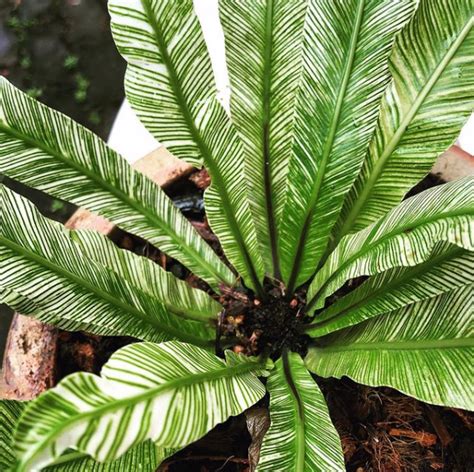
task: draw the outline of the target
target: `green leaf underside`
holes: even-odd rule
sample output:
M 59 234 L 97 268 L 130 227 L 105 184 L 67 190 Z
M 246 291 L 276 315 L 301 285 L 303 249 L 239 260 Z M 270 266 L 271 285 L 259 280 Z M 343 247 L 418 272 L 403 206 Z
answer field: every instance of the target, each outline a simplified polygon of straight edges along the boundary
M 440 294 L 471 283 L 474 278 L 474 254 L 446 243 L 440 243 L 435 246 L 427 261 L 414 267 L 406 268 L 395 268 L 372 277 L 358 288 L 332 305 L 315 318 L 313 322 L 305 328 L 311 337 L 319 337 L 356 324 L 379 315 Z
M 58 465 L 51 466 L 44 469 L 47 472 L 119 472 L 139 470 L 143 472 L 154 472 L 166 455 L 164 450 L 155 446 L 151 441 L 147 441 L 134 447 L 120 458 L 115 461 L 105 464 L 96 462 L 80 453 L 72 451 L 64 455 L 57 461 Z M 16 460 L 13 445 L 13 433 L 15 426 L 28 403 L 10 400 L 0 400 L 0 469 L 5 472 L 14 467 Z
M 114 38 L 118 48 L 128 63 L 125 84 L 127 98 L 145 127 L 176 156 L 198 166 L 205 165 L 211 175 L 212 183 L 205 196 L 206 211 L 211 227 L 218 237 L 227 257 L 251 288 L 259 291 L 264 269 L 258 246 L 254 225 L 249 213 L 249 203 L 243 167 L 239 165 L 242 154 L 242 145 L 223 108 L 217 100 L 211 65 L 198 20 L 193 10 L 192 0 L 184 0 L 177 3 L 154 0 L 112 0 L 109 4 Z
M 9 83 L 5 78 L 0 77 L 0 172 L 25 184 L 102 215 L 122 228 L 143 238 L 160 248 L 164 252 L 178 260 L 216 289 L 220 282 L 231 284 L 235 277 L 214 252 L 204 241 L 161 189 L 145 176 L 133 170 L 123 158 L 109 148 L 94 134 L 65 116 L 35 101 Z
M 265 436 L 260 453 L 260 458 L 256 472 L 275 471 L 281 472 L 332 471 L 345 471 L 344 460 L 340 440 L 336 430 L 331 422 L 323 394 L 308 372 L 301 357 L 295 353 L 284 353 L 282 358 L 276 362 L 275 368 L 271 373 L 267 383 L 267 387 L 270 394 L 270 408 L 271 426 Z
M 412 22 L 408 24 L 397 38 L 390 60 L 390 68 L 394 78 L 383 97 L 377 126 L 360 174 L 345 201 L 334 235 L 335 245 L 344 234 L 359 230 L 376 220 L 401 201 L 406 192 L 412 187 L 428 172 L 438 155 L 447 149 L 456 138 L 463 124 L 474 108 L 474 96 L 472 92 L 474 81 L 474 35 L 472 29 L 474 4 L 472 0 L 441 0 L 434 2 L 422 0 Z
M 72 374 L 30 404 L 18 425 L 15 436 L 16 452 L 21 462 L 17 472 L 29 471 L 31 467 L 41 467 L 56 459 L 66 449 L 71 447 L 88 454 L 98 461 L 110 461 L 125 453 L 129 448 L 148 439 L 153 440 L 157 446 L 180 448 L 200 438 L 217 424 L 226 420 L 229 416 L 239 414 L 264 396 L 266 390 L 256 376 L 264 373 L 266 366 L 255 359 L 233 354 L 226 362 L 198 347 L 173 341 L 160 344 L 144 343 L 130 345 L 114 353 L 103 369 L 100 377 L 83 373 Z
M 342 2 L 327 0 L 309 0 L 304 25 L 303 41 L 296 40 L 302 57 L 298 80 L 297 98 L 294 103 L 292 128 L 277 138 L 289 141 L 290 153 L 285 149 L 286 164 L 289 168 L 284 208 L 279 221 L 279 245 L 282 274 L 290 292 L 314 274 L 318 261 L 325 249 L 332 228 L 337 219 L 345 195 L 353 184 L 364 158 L 367 146 L 376 123 L 379 100 L 389 80 L 388 57 L 395 35 L 412 15 L 417 2 L 410 0 L 399 2 L 372 0 L 349 0 Z
M 69 330 L 84 330 L 103 335 L 126 335 L 157 342 L 175 338 L 201 345 L 211 345 L 215 332 L 209 324 L 185 319 L 172 313 L 167 307 L 174 300 L 170 299 L 165 304 L 156 297 L 159 290 L 148 289 L 144 290 L 134 284 L 133 276 L 128 280 L 87 256 L 97 250 L 110 252 L 109 258 L 119 264 L 121 259 L 128 260 L 128 267 L 122 266 L 124 272 L 127 268 L 134 270 L 133 260 L 136 259 L 136 269 L 147 265 L 137 256 L 124 254 L 104 237 L 85 233 L 77 234 L 41 216 L 30 202 L 3 186 L 0 188 L 1 204 L 0 249 L 0 286 L 5 288 L 22 297 L 20 305 L 25 305 L 24 299 L 30 300 L 33 305 L 29 310 L 29 314 L 35 314 L 41 320 Z M 208 302 L 205 294 L 195 293 L 182 282 L 175 281 L 175 287 L 179 286 L 187 300 L 183 298 L 182 302 L 198 303 L 205 309 Z M 161 273 L 160 278 L 164 283 L 169 276 Z M 149 273 L 157 275 L 159 271 L 148 268 Z M 93 242 L 99 243 L 100 247 L 90 247 Z M 182 303 L 175 308 L 182 312 Z M 157 277 L 154 283 L 159 283 Z
M 395 267 L 414 266 L 426 261 L 437 242 L 444 241 L 468 250 L 474 250 L 474 196 L 472 191 L 474 180 L 473 175 L 459 180 L 430 189 L 406 200 L 375 223 L 357 233 L 348 235 L 342 240 L 313 280 L 308 291 L 309 309 L 321 308 L 326 297 L 333 293 L 348 280 L 363 275 L 373 275 Z
M 324 377 L 338 377 L 347 376 L 358 382 L 372 386 L 389 386 L 418 399 L 430 403 L 466 409 L 474 409 L 472 381 L 473 375 L 472 359 L 474 354 L 474 341 L 472 324 L 473 284 L 407 306 L 321 338 L 322 346 L 310 349 L 306 359 L 306 365 L 313 372 Z

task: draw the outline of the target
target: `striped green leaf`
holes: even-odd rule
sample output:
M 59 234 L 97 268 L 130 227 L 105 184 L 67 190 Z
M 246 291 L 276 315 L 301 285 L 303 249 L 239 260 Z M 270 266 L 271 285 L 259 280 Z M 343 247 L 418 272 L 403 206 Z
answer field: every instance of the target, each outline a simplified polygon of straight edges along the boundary
M 234 355 L 227 363 L 202 349 L 175 341 L 160 344 L 142 343 L 127 346 L 114 353 L 103 369 L 100 377 L 83 373 L 72 374 L 31 403 L 17 426 L 15 437 L 15 450 L 20 462 L 17 471 L 22 472 L 47 465 L 56 459 L 69 447 L 89 455 L 101 462 L 116 459 L 132 447 L 148 439 L 160 447 L 182 447 L 200 438 L 217 424 L 226 420 L 229 416 L 239 414 L 264 396 L 265 388 L 256 375 L 266 375 L 267 362 L 252 358 Z
M 114 38 L 118 48 L 128 63 L 125 81 L 126 94 L 131 105 L 147 129 L 177 157 L 184 159 L 198 167 L 204 165 L 211 175 L 212 183 L 205 195 L 206 211 L 212 228 L 219 238 L 227 257 L 244 279 L 248 286 L 258 291 L 263 277 L 263 265 L 258 247 L 254 225 L 249 212 L 249 202 L 242 163 L 242 145 L 223 108 L 217 100 L 211 64 L 198 20 L 193 10 L 192 0 L 173 2 L 162 0 L 111 0 L 109 4 Z
M 408 268 L 398 267 L 372 277 L 358 288 L 332 305 L 317 316 L 311 324 L 306 327 L 307 333 L 314 337 L 319 337 L 340 329 L 351 326 L 378 315 L 392 311 L 396 309 L 437 295 L 471 283 L 474 278 L 474 253 L 466 251 L 456 246 L 443 243 L 436 246 L 427 261 L 416 266 Z
M 19 312 L 25 315 L 30 315 L 37 314 L 41 312 L 40 308 L 32 301 L 22 296 L 18 293 L 12 290 L 5 287 L 0 286 L 0 304 L 5 304 L 9 306 Z
M 202 290 L 194 289 L 187 283 L 177 278 L 146 257 L 140 257 L 129 251 L 121 250 L 99 233 L 90 231 L 77 231 L 70 234 L 84 256 L 111 270 L 136 289 L 146 293 L 163 304 L 168 312 L 186 319 L 205 322 L 211 325 L 215 324 L 217 320 L 217 314 L 224 308 Z
M 225 37 L 225 47 L 231 87 L 231 115 L 244 145 L 244 156 L 249 188 L 252 196 L 252 208 L 257 227 L 258 237 L 267 272 L 279 277 L 279 264 L 277 250 L 277 223 L 281 215 L 286 186 L 286 178 L 291 150 L 294 107 L 298 96 L 301 68 L 306 0 L 287 1 L 259 0 L 248 2 L 238 2 L 230 0 L 219 1 L 219 10 Z
M 390 67 L 393 79 L 382 100 L 377 129 L 370 144 L 361 173 L 347 196 L 334 236 L 335 243 L 346 233 L 359 230 L 376 220 L 401 201 L 406 192 L 428 172 L 438 155 L 446 150 L 456 138 L 463 124 L 474 108 L 474 34 L 472 30 L 474 5 L 473 0 L 421 0 L 419 8 L 412 22 L 408 24 L 397 38 L 390 60 Z
M 291 66 L 299 68 L 296 79 L 287 73 L 281 81 L 276 80 L 274 87 L 291 91 L 296 87 L 285 82 L 291 80 L 297 83 L 297 98 L 289 104 L 281 91 L 282 101 L 272 99 L 270 128 L 274 131 L 273 139 L 281 149 L 283 165 L 288 167 L 288 180 L 283 210 L 279 222 L 279 252 L 283 280 L 287 283 L 289 293 L 312 275 L 327 244 L 330 233 L 342 206 L 344 197 L 355 180 L 365 155 L 366 149 L 376 123 L 379 100 L 390 78 L 388 67 L 388 56 L 396 34 L 411 16 L 416 5 L 415 0 L 396 2 L 389 0 L 347 0 L 340 2 L 329 0 L 307 0 L 302 41 L 295 40 L 301 51 L 295 54 L 291 44 L 284 53 L 291 57 L 301 55 L 301 61 Z M 298 12 L 294 17 L 274 18 L 275 24 L 286 33 L 286 25 L 298 22 L 301 16 Z M 280 0 L 265 4 L 285 4 L 288 10 L 293 9 L 293 3 Z M 276 55 L 277 67 L 286 67 Z M 284 116 L 279 110 L 290 109 Z
M 10 400 L 0 400 L 0 470 L 5 471 L 9 470 L 14 465 L 16 458 L 13 448 L 12 439 L 14 427 L 22 412 L 25 404 L 22 402 Z
M 71 451 L 62 456 L 51 466 L 43 470 L 49 472 L 119 472 L 139 470 L 143 472 L 155 472 L 158 466 L 167 455 L 165 450 L 156 446 L 150 440 L 136 446 L 118 459 L 107 464 L 99 463 L 81 453 Z M 0 400 L 0 471 L 15 470 L 16 459 L 13 442 L 13 433 L 17 423 L 28 402 L 21 402 L 10 400 Z
M 472 387 L 474 346 L 474 335 L 472 327 L 473 284 L 411 305 L 380 316 L 320 339 L 320 347 L 311 348 L 305 360 L 307 367 L 313 372 L 324 377 L 338 377 L 347 376 L 358 382 L 372 386 L 389 386 L 425 402 L 466 409 L 474 409 L 474 392 Z
M 267 387 L 270 394 L 270 411 L 271 425 L 263 440 L 257 472 L 267 472 L 345 471 L 344 460 L 340 440 L 336 430 L 331 421 L 326 403 L 323 395 L 307 370 L 301 357 L 295 353 L 284 353 L 282 358 L 276 362 L 275 368 L 271 373 L 267 383 Z
M 65 116 L 37 102 L 13 86 L 4 78 L 0 76 L 0 172 L 25 184 L 105 216 L 124 229 L 144 238 L 184 264 L 197 275 L 217 289 L 219 282 L 232 283 L 234 276 L 213 251 L 204 241 L 159 187 L 140 173 L 133 170 L 123 158 L 106 146 L 104 142 L 92 133 Z
M 437 242 L 444 241 L 468 250 L 474 250 L 474 196 L 473 191 L 474 175 L 463 179 L 430 189 L 403 202 L 375 223 L 357 233 L 349 235 L 342 239 L 338 246 L 315 277 L 308 290 L 309 309 L 322 308 L 326 297 L 334 292 L 348 280 L 363 275 L 373 275 L 395 267 L 415 266 L 427 260 Z
M 214 337 L 214 331 L 210 324 L 186 319 L 186 309 L 203 315 L 207 308 L 215 309 L 206 316 L 216 315 L 217 306 L 203 293 L 193 290 L 180 281 L 170 282 L 170 276 L 134 255 L 124 253 L 103 237 L 88 233 L 68 231 L 64 227 L 41 216 L 33 205 L 2 185 L 0 190 L 1 212 L 0 237 L 0 286 L 10 291 L 10 298 L 20 296 L 19 305 L 13 308 L 25 307 L 28 314 L 34 314 L 41 320 L 71 330 L 85 330 L 98 334 L 121 334 L 158 342 L 169 339 L 178 339 L 208 346 Z M 109 252 L 102 257 L 114 262 L 116 270 L 122 260 L 126 262 L 117 273 L 101 264 L 98 256 L 94 259 L 86 256 L 92 253 Z M 172 287 L 177 288 L 183 296 L 176 306 L 172 302 L 182 295 L 176 294 L 171 298 L 163 301 L 158 296 L 165 295 Z M 164 285 L 161 289 L 152 288 L 142 289 L 139 284 L 141 274 L 146 278 L 141 283 L 149 282 Z M 31 303 L 31 307 L 25 306 L 25 298 Z

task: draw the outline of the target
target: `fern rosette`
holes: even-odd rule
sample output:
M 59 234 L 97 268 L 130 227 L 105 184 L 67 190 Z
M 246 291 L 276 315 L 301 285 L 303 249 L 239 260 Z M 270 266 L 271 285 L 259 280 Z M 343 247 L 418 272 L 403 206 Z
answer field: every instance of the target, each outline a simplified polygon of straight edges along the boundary
M 28 404 L 8 400 L 0 403 L 0 469 L 22 472 L 41 470 L 95 471 L 154 470 L 170 456 L 206 435 L 213 427 L 259 403 L 269 408 L 271 424 L 264 438 L 256 471 L 337 471 L 346 469 L 340 441 L 318 380 L 346 377 L 373 387 L 388 386 L 430 404 L 473 410 L 472 365 L 474 338 L 470 321 L 473 297 L 474 199 L 472 175 L 405 198 L 407 192 L 430 170 L 437 157 L 452 144 L 474 106 L 474 65 L 473 0 L 426 0 L 264 0 L 219 2 L 231 91 L 229 108 L 218 101 L 210 57 L 192 0 L 108 0 L 116 46 L 128 63 L 125 85 L 128 100 L 145 127 L 178 158 L 208 171 L 211 183 L 204 193 L 205 215 L 218 247 L 209 245 L 160 187 L 129 167 L 125 160 L 91 132 L 22 93 L 4 78 L 0 78 L 0 172 L 14 180 L 104 216 L 124 230 L 149 242 L 205 283 L 191 285 L 144 256 L 121 249 L 96 231 L 70 231 L 43 216 L 33 204 L 2 183 L 0 194 L 0 300 L 20 312 L 66 330 L 134 337 L 137 341 L 113 353 L 98 375 L 76 371 Z

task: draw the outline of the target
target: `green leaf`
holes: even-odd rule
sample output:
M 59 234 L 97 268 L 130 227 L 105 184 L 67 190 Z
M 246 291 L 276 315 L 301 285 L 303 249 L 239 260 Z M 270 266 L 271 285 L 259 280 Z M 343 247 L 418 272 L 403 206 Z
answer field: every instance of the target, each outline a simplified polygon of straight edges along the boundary
M 13 308 L 20 313 L 26 315 L 30 315 L 38 313 L 41 311 L 37 305 L 33 302 L 25 297 L 14 291 L 5 287 L 0 286 L 0 304 L 5 304 Z
M 411 16 L 416 5 L 415 0 L 405 0 L 400 2 L 373 0 L 346 0 L 340 3 L 329 0 L 308 0 L 304 27 L 302 47 L 297 102 L 288 104 L 294 119 L 286 126 L 293 128 L 277 134 L 274 138 L 288 143 L 283 151 L 287 160 L 284 164 L 289 167 L 287 190 L 280 225 L 279 245 L 282 275 L 290 293 L 314 273 L 318 262 L 326 247 L 331 230 L 336 221 L 345 196 L 357 176 L 376 122 L 380 98 L 389 80 L 388 57 L 396 34 Z M 293 24 L 293 18 L 278 19 L 282 25 Z M 282 54 L 294 55 L 293 47 L 289 46 Z M 275 107 L 287 107 L 286 102 L 276 102 Z M 290 9 L 293 3 L 281 1 L 273 3 L 286 3 Z M 281 118 L 276 112 L 272 122 Z M 279 132 L 277 123 L 273 131 Z
M 68 231 L 64 227 L 41 216 L 32 204 L 2 185 L 0 190 L 1 212 L 0 239 L 0 286 L 10 290 L 10 298 L 20 295 L 19 304 L 42 320 L 69 330 L 85 330 L 98 334 L 121 334 L 158 342 L 174 338 L 209 346 L 215 334 L 209 324 L 183 319 L 186 304 L 191 303 L 190 311 L 217 306 L 202 293 L 193 290 L 180 281 L 173 282 L 185 296 L 176 307 L 172 298 L 163 303 L 158 297 L 160 290 L 165 294 L 167 289 L 145 289 L 133 284 L 141 274 L 147 277 L 142 283 L 154 278 L 154 283 L 169 283 L 171 277 L 133 254 L 124 254 L 104 237 L 88 233 Z M 122 267 L 122 273 L 116 273 L 86 255 L 95 252 L 110 252 L 107 257 L 118 265 L 122 259 L 129 265 Z M 25 307 L 25 298 L 33 303 L 33 307 Z M 128 269 L 130 273 L 128 280 L 121 277 Z M 95 243 L 98 247 L 89 247 Z
M 393 79 L 382 100 L 377 128 L 371 142 L 361 173 L 347 196 L 334 237 L 336 243 L 346 233 L 359 230 L 376 220 L 401 201 L 406 192 L 412 187 L 429 171 L 438 155 L 446 150 L 457 137 L 463 124 L 474 108 L 474 96 L 472 92 L 474 77 L 474 34 L 472 30 L 474 4 L 472 0 L 439 0 L 435 1 L 421 0 L 419 8 L 413 20 L 403 30 L 397 39 L 390 60 L 390 67 Z
M 12 440 L 12 436 L 15 425 L 24 407 L 24 403 L 22 402 L 11 400 L 0 400 L 0 470 L 6 471 L 15 464 L 16 458 L 13 448 Z
M 389 386 L 425 402 L 465 409 L 474 409 L 472 382 L 473 374 L 472 361 L 474 354 L 474 340 L 472 326 L 473 284 L 408 306 L 322 338 L 320 347 L 311 348 L 305 360 L 307 367 L 313 372 L 324 377 L 338 377 L 347 376 L 358 382 L 372 386 Z
M 185 319 L 199 321 L 214 325 L 217 321 L 217 314 L 224 308 L 215 301 L 204 291 L 192 288 L 189 284 L 177 278 L 146 257 L 138 256 L 131 252 L 119 249 L 101 234 L 91 231 L 76 231 L 71 233 L 71 236 L 85 257 L 93 260 L 116 273 L 120 278 L 133 286 L 136 290 L 145 292 L 155 299 L 160 301 L 169 312 Z
M 326 263 L 317 274 L 308 290 L 309 309 L 322 308 L 326 297 L 333 293 L 348 280 L 363 275 L 373 275 L 395 267 L 415 266 L 427 260 L 435 244 L 440 241 L 445 241 L 468 250 L 474 250 L 474 196 L 472 191 L 474 180 L 474 175 L 469 177 L 430 189 L 403 202 L 375 223 L 357 233 L 349 235 L 342 239 L 335 251 L 331 254 Z
M 301 357 L 295 353 L 284 353 L 282 358 L 277 361 L 267 383 L 267 387 L 270 394 L 270 409 L 271 425 L 263 440 L 257 472 L 290 471 L 298 472 L 313 471 L 345 471 L 344 460 L 340 440 L 337 432 L 331 421 L 326 403 L 323 395 L 307 370 Z
M 243 143 L 245 164 L 250 192 L 252 199 L 251 204 L 256 224 L 261 251 L 264 258 L 266 271 L 280 278 L 277 245 L 277 223 L 281 215 L 286 187 L 286 178 L 291 150 L 294 107 L 298 96 L 303 33 L 306 4 L 304 0 L 288 1 L 259 0 L 248 2 L 226 0 L 219 2 L 219 10 L 225 37 L 225 47 L 231 87 L 231 115 Z
M 123 158 L 109 148 L 94 134 L 65 116 L 35 101 L 9 83 L 5 78 L 0 77 L 0 172 L 25 184 L 102 215 L 122 228 L 147 240 L 188 267 L 191 271 L 217 289 L 219 282 L 231 284 L 235 277 L 182 215 L 160 188 L 142 174 L 133 170 Z
M 346 296 L 338 300 L 326 310 L 316 316 L 312 323 L 304 328 L 311 337 L 319 337 L 346 327 L 352 326 L 365 320 L 396 309 L 437 295 L 471 283 L 474 278 L 474 253 L 466 251 L 450 244 L 443 243 L 437 245 L 426 262 L 410 268 L 395 268 L 374 276 Z
M 60 457 L 56 465 L 44 469 L 49 472 L 119 472 L 140 470 L 144 472 L 154 472 L 160 463 L 166 457 L 166 452 L 161 448 L 156 447 L 151 441 L 147 441 L 133 448 L 117 460 L 107 464 L 101 464 L 82 454 L 72 451 Z M 10 400 L 0 400 L 0 470 L 5 472 L 10 469 L 15 470 L 16 458 L 13 445 L 13 432 L 18 421 L 28 402 L 22 402 Z
M 239 363 L 229 364 L 200 348 L 174 341 L 161 344 L 141 343 L 127 346 L 114 353 L 102 370 L 102 377 L 81 373 L 72 374 L 30 404 L 18 425 L 15 436 L 16 452 L 20 461 L 18 472 L 28 471 L 32 468 L 44 466 L 59 457 L 65 449 L 70 448 L 86 453 L 101 462 L 115 459 L 137 444 L 151 438 L 159 447 L 183 447 L 201 437 L 217 424 L 226 420 L 229 416 L 239 414 L 264 396 L 265 388 L 255 375 L 264 374 L 268 363 L 254 358 L 241 357 Z
M 211 226 L 218 237 L 227 257 L 251 288 L 260 291 L 264 268 L 258 246 L 254 224 L 249 211 L 249 200 L 242 161 L 242 145 L 223 108 L 217 100 L 211 64 L 198 20 L 193 10 L 193 0 L 174 2 L 163 0 L 110 0 L 109 6 L 112 22 L 112 30 L 117 47 L 128 63 L 125 81 L 126 94 L 131 105 L 147 129 L 177 157 L 184 159 L 198 167 L 205 165 L 211 176 L 211 186 L 205 193 L 206 212 Z

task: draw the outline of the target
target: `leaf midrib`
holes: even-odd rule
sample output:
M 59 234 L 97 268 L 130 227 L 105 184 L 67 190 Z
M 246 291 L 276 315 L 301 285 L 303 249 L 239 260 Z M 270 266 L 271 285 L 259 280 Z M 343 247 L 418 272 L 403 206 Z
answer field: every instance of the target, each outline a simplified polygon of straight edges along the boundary
M 348 54 L 345 60 L 343 75 L 329 129 L 322 153 L 320 167 L 318 170 L 308 206 L 305 214 L 303 226 L 298 240 L 297 247 L 292 263 L 292 270 L 288 284 L 288 292 L 291 294 L 294 290 L 301 265 L 305 245 L 309 232 L 312 219 L 314 215 L 314 208 L 319 197 L 329 159 L 338 129 L 339 122 L 352 71 L 364 12 L 365 0 L 359 0 L 358 8 L 355 19 L 354 28 L 351 35 Z
M 0 122 L 0 130 L 27 144 L 29 147 L 39 149 L 46 154 L 55 158 L 84 175 L 105 191 L 112 194 L 119 200 L 126 204 L 145 217 L 151 224 L 151 226 L 157 226 L 185 253 L 192 259 L 198 262 L 201 267 L 210 275 L 214 278 L 225 283 L 229 283 L 222 275 L 197 252 L 190 247 L 185 240 L 178 236 L 176 232 L 171 231 L 165 222 L 156 215 L 150 212 L 144 207 L 121 191 L 116 187 L 99 177 L 97 173 L 92 172 L 91 170 L 80 165 L 72 159 L 69 159 L 60 153 L 41 142 Z
M 281 278 L 279 265 L 278 250 L 272 187 L 272 178 L 270 143 L 270 132 L 272 109 L 271 91 L 272 79 L 273 25 L 274 0 L 267 0 L 266 5 L 265 31 L 263 79 L 262 104 L 262 138 L 264 189 L 266 209 L 273 268 L 273 274 L 275 278 L 279 279 Z
M 333 331 L 326 331 L 323 333 L 312 334 L 311 330 L 318 330 L 334 323 L 345 317 L 346 313 L 361 309 L 365 305 L 369 303 L 375 298 L 381 295 L 385 292 L 389 292 L 403 284 L 407 281 L 419 275 L 429 271 L 433 267 L 434 267 L 448 259 L 454 259 L 462 254 L 466 251 L 460 247 L 455 247 L 442 254 L 435 257 L 424 263 L 418 265 L 406 271 L 401 277 L 394 279 L 389 283 L 383 285 L 377 289 L 366 293 L 365 297 L 345 307 L 339 311 L 335 310 L 329 317 L 323 318 L 325 312 L 322 313 L 321 318 L 317 318 L 313 323 L 306 325 L 305 330 L 309 331 L 309 335 L 317 337 L 327 334 Z M 346 325 L 342 327 L 337 327 L 337 330 L 350 326 Z M 415 303 L 416 301 L 411 302 Z
M 474 213 L 468 209 L 460 211 L 447 212 L 437 216 L 421 219 L 415 222 L 395 229 L 377 240 L 373 245 L 365 244 L 360 251 L 351 256 L 330 275 L 307 304 L 307 311 L 311 309 L 326 286 L 342 271 L 355 260 L 365 255 L 379 245 L 384 243 L 389 239 L 402 233 L 409 231 L 413 231 L 419 227 L 426 224 L 430 224 L 442 219 L 466 216 L 472 215 Z M 440 240 L 444 240 L 447 238 L 440 238 Z M 324 270 L 324 267 L 320 270 Z
M 467 338 L 435 339 L 409 340 L 403 341 L 389 340 L 391 341 L 380 341 L 361 343 L 355 342 L 344 344 L 320 347 L 314 349 L 323 353 L 343 353 L 351 351 L 402 351 L 410 350 L 412 351 L 434 349 L 458 349 L 474 347 L 474 338 L 466 337 Z
M 106 292 L 100 289 L 95 285 L 89 282 L 67 270 L 51 262 L 42 256 L 34 253 L 1 235 L 0 236 L 0 243 L 21 256 L 25 257 L 53 272 L 67 279 L 93 293 L 101 299 L 123 311 L 132 314 L 146 323 L 154 327 L 158 330 L 178 339 L 202 346 L 208 346 L 212 345 L 212 341 L 203 339 L 187 334 L 182 331 L 164 324 L 157 320 L 150 318 L 135 307 L 131 306 Z
M 305 472 L 305 455 L 306 451 L 305 434 L 305 416 L 303 403 L 293 379 L 292 374 L 288 351 L 284 351 L 282 355 L 283 368 L 284 376 L 289 388 L 291 397 L 296 411 L 295 426 L 295 447 L 296 451 L 295 456 L 294 472 Z
M 370 175 L 357 199 L 354 203 L 351 210 L 347 216 L 346 220 L 334 240 L 335 244 L 346 234 L 350 231 L 354 224 L 357 217 L 362 209 L 362 207 L 373 191 L 374 186 L 383 170 L 388 159 L 392 154 L 403 136 L 408 126 L 411 122 L 440 77 L 445 70 L 470 31 L 474 19 L 471 17 L 464 26 L 456 40 L 452 44 L 437 66 L 434 70 L 430 78 L 421 89 L 412 105 L 385 148 L 379 158 L 376 162 Z
M 42 451 L 47 445 L 65 429 L 76 422 L 86 420 L 90 417 L 96 417 L 124 407 L 130 407 L 131 403 L 136 404 L 150 400 L 154 397 L 162 393 L 191 385 L 239 375 L 249 372 L 261 369 L 264 364 L 263 360 L 258 362 L 249 362 L 230 367 L 223 364 L 222 369 L 190 375 L 184 378 L 178 378 L 167 382 L 149 390 L 132 398 L 129 397 L 107 403 L 102 406 L 87 412 L 81 413 L 66 420 L 51 431 L 41 442 L 37 443 L 35 449 L 21 465 L 18 472 L 27 471 L 27 468 L 34 458 L 37 453 Z
M 191 134 L 201 153 L 203 159 L 211 175 L 213 185 L 217 186 L 222 202 L 222 207 L 226 215 L 234 236 L 257 292 L 262 292 L 261 285 L 239 228 L 223 178 L 206 143 L 202 139 L 200 133 L 196 127 L 184 96 L 178 76 L 173 63 L 169 55 L 166 44 L 162 35 L 151 6 L 149 0 L 140 0 L 148 20 L 153 30 L 157 45 L 161 55 L 164 64 L 168 72 L 170 85 L 176 97 L 176 101 L 180 109 L 184 119 Z

